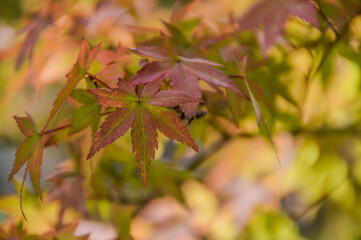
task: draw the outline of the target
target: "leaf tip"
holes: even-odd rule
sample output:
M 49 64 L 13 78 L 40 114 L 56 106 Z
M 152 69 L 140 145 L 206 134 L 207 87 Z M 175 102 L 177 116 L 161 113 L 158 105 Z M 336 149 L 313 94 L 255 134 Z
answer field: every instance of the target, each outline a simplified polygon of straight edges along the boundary
M 148 176 L 145 176 L 145 178 L 142 174 L 142 181 L 143 187 L 146 187 Z

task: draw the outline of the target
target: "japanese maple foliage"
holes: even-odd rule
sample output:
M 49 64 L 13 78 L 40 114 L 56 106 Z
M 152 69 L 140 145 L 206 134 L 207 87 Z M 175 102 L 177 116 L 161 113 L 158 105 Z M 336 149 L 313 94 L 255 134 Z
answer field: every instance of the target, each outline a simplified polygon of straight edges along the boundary
M 16 5 L 21 16 L 0 24 L 0 70 L 0 109 L 5 117 L 10 112 L 24 112 L 19 106 L 25 105 L 39 123 L 27 113 L 13 117 L 22 136 L 17 147 L 8 180 L 12 181 L 22 172 L 20 183 L 13 181 L 20 193 L 20 210 L 25 219 L 25 212 L 31 224 L 25 224 L 19 211 L 14 211 L 12 194 L 0 198 L 0 239 L 100 239 L 234 239 L 256 239 L 260 232 L 278 239 L 300 239 L 304 237 L 331 236 L 333 232 L 315 232 L 312 226 L 330 226 L 329 208 L 339 211 L 345 197 L 351 199 L 342 209 L 357 209 L 361 186 L 356 180 L 361 178 L 357 156 L 361 145 L 357 138 L 360 124 L 359 84 L 361 37 L 361 3 L 357 0 L 253 0 L 249 1 L 177 0 L 171 11 L 169 4 L 173 1 L 119 0 L 79 1 L 57 0 L 29 1 L 8 1 L 4 12 Z M 17 136 L 4 117 L 0 148 L 13 143 Z M 351 214 L 349 219 L 343 210 L 341 224 L 352 222 L 361 217 Z M 28 175 L 34 191 L 27 191 L 26 180 Z M 42 186 L 43 179 L 48 179 L 54 187 Z M 267 223 L 269 219 L 276 220 L 271 232 Z M 278 185 L 287 182 L 285 191 L 278 191 Z M 39 98 L 29 91 L 29 82 L 35 93 L 44 95 Z M 344 236 L 360 236 L 356 226 L 353 233 Z M 45 177 L 50 169 L 56 170 L 49 178 Z M 45 202 L 34 201 L 37 195 Z M 331 195 L 332 204 L 325 204 Z M 42 115 L 48 106 L 48 116 Z M 342 188 L 342 194 L 332 194 Z M 323 210 L 320 215 L 314 206 Z M 48 151 L 47 147 L 60 147 Z
M 132 149 L 140 168 L 143 184 L 145 185 L 148 177 L 149 167 L 155 155 L 155 151 L 158 147 L 157 134 L 157 129 L 170 139 L 183 142 L 198 152 L 198 147 L 190 135 L 183 122 L 167 107 L 174 107 L 181 104 L 202 102 L 202 100 L 189 96 L 181 92 L 170 90 L 158 91 L 164 78 L 164 74 L 154 81 L 146 85 L 138 96 L 130 84 L 123 80 L 119 80 L 117 88 L 109 90 L 103 89 L 89 89 L 88 92 L 92 94 L 103 106 L 119 108 L 107 117 L 100 127 L 94 138 L 90 151 L 87 157 L 89 159 L 99 150 L 123 135 L 131 128 Z
M 223 65 L 199 58 L 188 58 L 179 56 L 167 36 L 161 33 L 163 48 L 156 46 L 143 46 L 130 49 L 142 56 L 147 56 L 162 61 L 156 61 L 146 64 L 132 79 L 130 83 L 133 85 L 155 81 L 159 76 L 164 75 L 165 78 L 170 77 L 170 83 L 173 89 L 198 98 L 202 97 L 198 79 L 201 79 L 212 85 L 214 85 L 229 88 L 243 97 L 247 97 L 235 84 L 232 80 L 221 71 L 215 68 Z M 187 118 L 190 119 L 194 114 L 197 106 L 196 103 L 185 103 L 180 105 L 182 110 Z

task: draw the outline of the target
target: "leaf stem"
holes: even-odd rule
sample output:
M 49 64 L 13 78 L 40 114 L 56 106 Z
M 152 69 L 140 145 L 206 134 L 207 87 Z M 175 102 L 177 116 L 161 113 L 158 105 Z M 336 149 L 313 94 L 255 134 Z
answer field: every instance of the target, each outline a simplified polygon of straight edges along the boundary
M 68 124 L 63 126 L 62 126 L 52 129 L 42 132 L 40 135 L 41 136 L 49 134 L 62 130 L 66 128 L 71 127 L 72 124 Z M 99 114 L 102 116 L 110 114 L 112 111 L 108 112 L 106 112 Z
M 22 199 L 23 201 L 22 195 L 23 191 L 23 187 L 25 182 L 28 171 L 28 164 L 25 169 L 25 173 L 24 174 L 23 179 L 20 190 L 20 208 L 22 215 L 26 222 L 27 222 L 27 219 L 23 210 Z
M 53 133 L 69 127 L 72 125 L 70 124 L 69 124 L 56 128 L 45 131 L 40 134 L 42 136 L 44 135 Z
M 244 76 L 242 75 L 228 75 L 228 77 L 233 78 L 239 78 L 244 79 Z
M 108 89 L 111 90 L 112 88 L 104 82 L 98 78 L 94 75 L 88 72 L 86 74 L 92 79 L 93 79 L 100 83 Z

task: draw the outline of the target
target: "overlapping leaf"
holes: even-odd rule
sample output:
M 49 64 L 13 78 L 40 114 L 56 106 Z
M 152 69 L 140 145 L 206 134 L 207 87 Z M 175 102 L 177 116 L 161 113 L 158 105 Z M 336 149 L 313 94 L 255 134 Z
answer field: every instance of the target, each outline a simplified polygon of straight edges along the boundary
M 87 42 L 86 42 L 84 38 L 82 40 L 80 49 L 77 60 L 72 69 L 66 76 L 68 78 L 67 85 L 59 92 L 57 97 L 53 104 L 53 107 L 45 124 L 42 131 L 45 131 L 49 123 L 53 120 L 57 113 L 61 108 L 67 98 L 72 92 L 81 79 L 83 78 L 93 61 L 95 60 L 100 49 L 101 44 L 98 44 L 95 48 L 91 50 Z
M 317 11 L 313 3 L 309 0 L 262 0 L 253 6 L 238 22 L 239 26 L 239 30 L 252 29 L 256 28 L 260 25 L 264 25 L 264 36 L 259 38 L 260 44 L 264 53 L 271 46 L 275 43 L 282 32 L 286 21 L 291 15 L 299 17 L 304 20 L 312 24 L 317 27 L 319 26 L 317 18 Z
M 221 65 L 204 59 L 194 58 L 187 58 L 178 56 L 174 48 L 167 37 L 163 33 L 162 36 L 163 48 L 154 46 L 150 47 L 144 46 L 132 49 L 136 53 L 142 56 L 148 56 L 162 61 L 155 61 L 147 64 L 131 79 L 131 85 L 137 85 L 142 83 L 146 83 L 154 81 L 162 75 L 166 78 L 170 77 L 172 89 L 200 99 L 201 93 L 198 81 L 198 79 L 202 79 L 212 85 L 214 85 L 228 88 L 244 97 L 247 97 L 244 93 L 240 91 L 233 81 L 221 71 L 215 68 L 215 66 L 223 66 Z M 180 105 L 182 110 L 189 120 L 194 115 L 197 105 L 196 103 L 189 102 Z
M 92 134 L 94 135 L 98 128 L 100 120 L 101 108 L 102 107 L 97 104 L 97 100 L 91 95 L 83 89 L 75 89 L 71 95 L 74 99 L 83 104 L 83 106 L 77 108 L 73 114 L 72 119 L 71 127 L 68 134 L 71 134 L 80 131 L 84 129 L 91 124 Z
M 168 107 L 173 107 L 181 104 L 192 103 L 196 104 L 202 100 L 189 96 L 181 92 L 171 90 L 159 91 L 160 86 L 164 78 L 164 74 L 157 79 L 151 83 L 147 84 L 138 96 L 131 86 L 125 81 L 120 81 L 117 88 L 111 90 L 99 89 L 90 89 L 87 91 L 97 98 L 102 105 L 119 108 L 107 117 L 100 127 L 94 138 L 90 151 L 87 157 L 89 159 L 98 151 L 102 148 L 111 143 L 123 135 L 131 128 L 131 136 L 133 152 L 139 165 L 144 186 L 147 180 L 150 165 L 155 156 L 155 152 L 158 147 L 157 134 L 157 129 L 170 139 L 179 141 L 184 143 L 198 152 L 198 147 L 190 135 L 184 124 Z

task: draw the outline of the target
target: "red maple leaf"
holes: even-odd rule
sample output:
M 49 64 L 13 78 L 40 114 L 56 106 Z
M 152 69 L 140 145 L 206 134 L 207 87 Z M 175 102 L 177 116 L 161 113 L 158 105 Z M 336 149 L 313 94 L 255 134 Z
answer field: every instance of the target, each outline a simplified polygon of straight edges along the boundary
M 179 56 L 167 37 L 162 32 L 161 35 L 163 47 L 153 46 L 143 46 L 130 49 L 139 55 L 146 56 L 160 60 L 148 63 L 133 77 L 130 83 L 132 85 L 151 82 L 164 75 L 164 79 L 170 77 L 170 84 L 174 90 L 179 91 L 183 93 L 198 98 L 202 97 L 198 79 L 201 79 L 212 85 L 225 87 L 230 89 L 244 97 L 248 97 L 244 93 L 240 91 L 233 81 L 221 71 L 215 68 L 215 66 L 223 66 L 223 65 L 199 58 L 187 58 Z M 191 102 L 179 105 L 189 120 L 194 115 L 197 105 L 196 103 Z
M 158 147 L 157 134 L 157 129 L 170 139 L 179 141 L 184 143 L 198 152 L 198 147 L 190 135 L 183 122 L 167 107 L 174 107 L 181 104 L 192 103 L 196 104 L 202 100 L 187 95 L 178 91 L 168 90 L 158 91 L 165 76 L 163 75 L 154 81 L 146 85 L 139 95 L 135 92 L 130 84 L 123 80 L 118 81 L 118 87 L 111 90 L 101 89 L 100 88 L 86 90 L 90 93 L 104 106 L 119 108 L 107 117 L 102 124 L 99 131 L 95 134 L 87 159 L 91 158 L 97 151 L 111 143 L 126 133 L 131 128 L 132 149 L 140 168 L 143 183 L 145 186 L 147 179 L 150 165 L 155 155 L 155 151 Z

